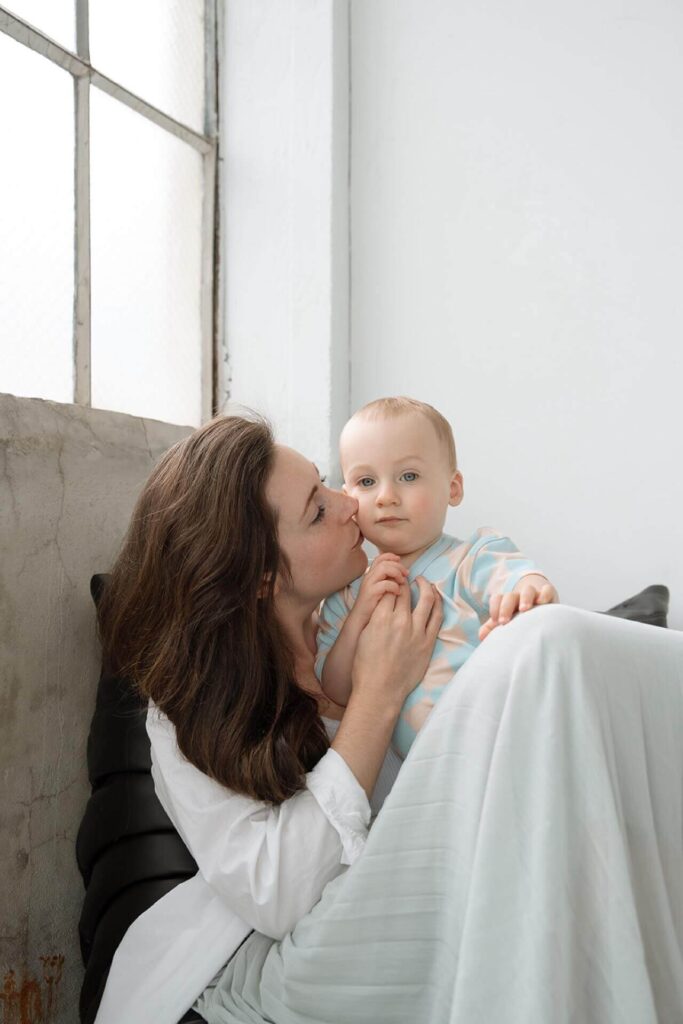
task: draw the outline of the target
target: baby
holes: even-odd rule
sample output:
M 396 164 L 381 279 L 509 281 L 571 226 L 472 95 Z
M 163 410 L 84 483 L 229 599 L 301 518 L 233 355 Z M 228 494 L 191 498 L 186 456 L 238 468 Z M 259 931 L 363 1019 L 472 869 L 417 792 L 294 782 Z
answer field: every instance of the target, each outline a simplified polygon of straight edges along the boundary
M 442 598 L 444 618 L 426 675 L 405 701 L 391 740 L 396 753 L 405 757 L 429 713 L 458 669 L 493 628 L 534 605 L 558 601 L 557 591 L 509 539 L 490 527 L 481 527 L 465 541 L 442 533 L 448 506 L 459 506 L 463 497 L 463 476 L 457 468 L 454 438 L 448 422 L 434 407 L 408 397 L 377 399 L 356 412 L 346 424 L 340 437 L 340 458 L 346 492 L 358 500 L 357 523 L 364 537 L 380 550 L 364 574 L 321 604 L 315 670 L 325 694 L 344 707 L 351 693 L 351 669 L 357 640 L 380 599 L 387 592 L 395 593 L 406 583 L 411 586 L 411 603 L 414 608 L 419 591 L 414 581 L 418 575 L 435 584 Z

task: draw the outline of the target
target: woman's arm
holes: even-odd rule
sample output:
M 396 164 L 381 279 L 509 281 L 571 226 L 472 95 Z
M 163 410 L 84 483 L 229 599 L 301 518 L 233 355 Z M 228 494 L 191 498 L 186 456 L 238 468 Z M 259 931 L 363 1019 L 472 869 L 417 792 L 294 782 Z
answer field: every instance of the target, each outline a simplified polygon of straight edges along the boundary
M 406 585 L 398 588 L 398 595 L 387 592 L 380 599 L 357 643 L 352 675 L 353 688 L 346 712 L 333 742 L 333 748 L 340 753 L 368 795 L 372 792 L 392 733 L 405 699 L 420 681 L 426 672 L 443 616 L 442 602 L 438 591 L 421 576 L 416 579 L 420 594 L 415 609 L 411 612 L 410 588 Z
M 326 884 L 362 854 L 370 819 L 369 795 L 374 787 L 402 703 L 426 669 L 442 618 L 439 596 L 423 579 L 418 581 L 422 593 L 412 614 L 407 586 L 396 598 L 389 594 L 382 599 L 358 642 L 352 677 L 353 692 L 332 746 L 306 777 L 306 787 L 276 807 L 232 792 L 189 763 L 178 750 L 174 726 L 151 705 L 146 717 L 152 756 L 152 773 L 158 797 L 197 863 L 201 874 L 247 924 L 264 934 L 280 940 L 317 903 Z
M 151 705 L 146 721 L 152 752 L 152 773 L 158 798 L 195 859 L 203 877 L 247 924 L 271 938 L 281 938 L 316 904 L 326 884 L 357 858 L 364 848 L 370 816 L 368 797 L 338 750 L 330 749 L 306 777 L 306 788 L 277 806 L 232 792 L 189 763 L 178 750 L 174 726 Z M 381 746 L 381 737 L 371 737 L 370 750 Z

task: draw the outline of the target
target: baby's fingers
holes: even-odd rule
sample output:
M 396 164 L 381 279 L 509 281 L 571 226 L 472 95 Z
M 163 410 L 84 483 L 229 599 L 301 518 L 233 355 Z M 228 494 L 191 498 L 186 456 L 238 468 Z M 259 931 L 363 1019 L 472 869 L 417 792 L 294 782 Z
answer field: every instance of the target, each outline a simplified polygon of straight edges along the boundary
M 516 613 L 518 607 L 519 597 L 518 593 L 513 592 L 502 595 L 497 616 L 491 611 L 491 616 L 495 621 L 497 618 L 498 623 L 503 624 L 509 621 Z
M 401 563 L 398 555 L 394 555 L 384 554 L 375 559 L 372 565 L 368 571 L 368 575 L 370 579 L 380 578 L 384 576 L 391 576 L 404 579 L 408 576 L 409 570 Z
M 552 603 L 558 600 L 558 596 L 554 586 L 549 583 L 543 586 L 537 598 L 536 604 Z
M 490 617 L 484 624 L 480 626 L 478 633 L 478 637 L 480 641 L 483 641 L 496 627 L 497 623 Z
M 539 592 L 534 585 L 530 584 L 522 587 L 520 593 L 519 608 L 520 612 L 528 610 L 535 604 L 539 597 Z

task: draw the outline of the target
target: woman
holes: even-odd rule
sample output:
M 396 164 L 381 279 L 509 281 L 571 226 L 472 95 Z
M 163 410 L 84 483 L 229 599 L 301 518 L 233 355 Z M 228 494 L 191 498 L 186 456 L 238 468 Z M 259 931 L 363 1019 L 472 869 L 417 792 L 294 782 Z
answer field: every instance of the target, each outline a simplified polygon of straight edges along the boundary
M 400 708 L 427 665 L 441 617 L 438 598 L 424 581 L 413 613 L 406 593 L 384 596 L 359 642 L 348 708 L 326 703 L 313 672 L 315 610 L 323 597 L 354 579 L 366 566 L 351 499 L 324 487 L 310 461 L 275 442 L 262 421 L 220 416 L 177 445 L 161 460 L 141 496 L 101 614 L 105 660 L 133 677 L 153 702 L 148 719 L 156 791 L 199 865 L 199 875 L 174 890 L 131 926 L 115 957 L 97 1021 L 174 1023 L 192 1002 L 210 1022 L 451 1024 L 455 1022 L 669 1022 L 683 1018 L 683 772 L 683 636 L 560 606 L 539 607 L 494 632 L 471 657 L 418 736 L 369 833 L 371 797 L 376 808 L 396 771 L 386 751 Z

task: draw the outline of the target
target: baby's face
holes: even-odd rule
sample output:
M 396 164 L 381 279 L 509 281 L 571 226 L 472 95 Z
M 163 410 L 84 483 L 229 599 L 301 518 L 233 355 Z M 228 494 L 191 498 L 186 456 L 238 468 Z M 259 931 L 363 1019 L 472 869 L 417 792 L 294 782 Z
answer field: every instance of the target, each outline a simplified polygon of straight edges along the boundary
M 357 522 L 364 536 L 382 552 L 391 552 L 404 556 L 419 553 L 436 540 L 442 532 L 448 504 L 458 505 L 462 496 L 462 476 L 450 470 L 446 449 L 430 421 L 418 412 L 409 412 L 395 418 L 374 420 L 356 419 L 346 424 L 340 440 L 340 457 L 346 493 L 358 500 Z

